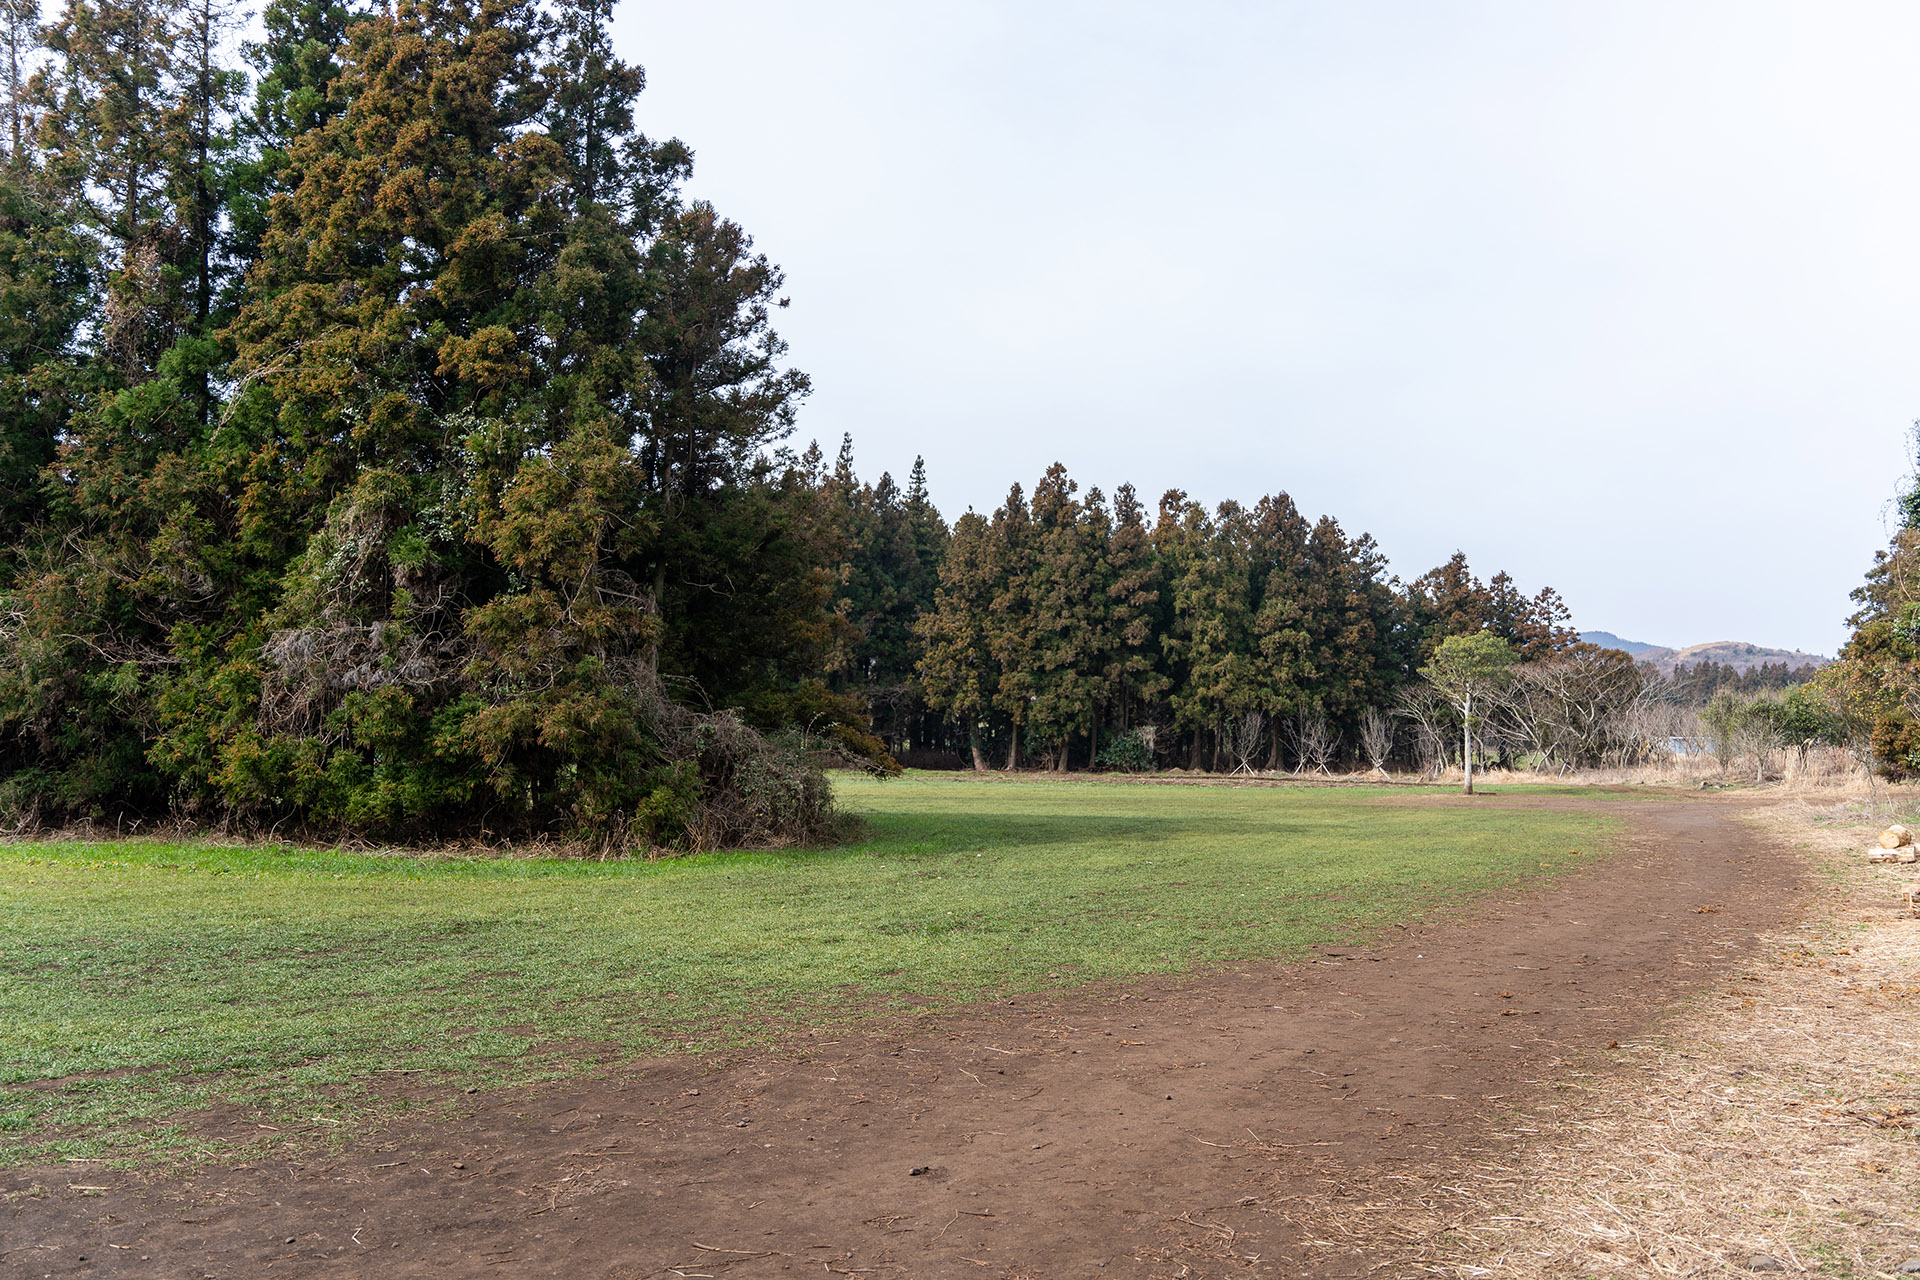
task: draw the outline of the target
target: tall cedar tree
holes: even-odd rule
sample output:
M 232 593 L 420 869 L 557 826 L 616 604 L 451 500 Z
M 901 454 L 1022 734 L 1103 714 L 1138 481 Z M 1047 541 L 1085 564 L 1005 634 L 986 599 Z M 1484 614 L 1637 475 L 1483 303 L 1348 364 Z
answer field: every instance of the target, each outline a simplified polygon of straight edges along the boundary
M 835 628 L 822 669 L 840 690 L 857 692 L 874 700 L 896 700 L 913 673 L 915 619 L 930 606 L 947 532 L 927 496 L 923 463 L 917 461 L 911 489 L 903 496 L 888 473 L 871 485 L 860 483 L 854 468 L 851 438 L 847 437 L 831 472 L 820 472 L 817 443 L 800 463 L 817 488 L 816 540 L 828 571 Z
M 1386 563 L 1369 535 L 1349 539 L 1335 519 L 1323 516 L 1315 525 L 1307 545 L 1310 632 L 1313 644 L 1317 706 L 1338 724 L 1353 729 L 1366 708 L 1389 706 L 1395 687 L 1409 676 L 1410 657 L 1397 646 L 1398 604 L 1386 582 Z
M 1550 586 L 1531 598 L 1523 595 L 1503 570 L 1485 584 L 1473 574 L 1463 553 L 1456 552 L 1445 564 L 1434 568 L 1413 583 L 1408 596 L 1414 625 L 1421 637 L 1419 660 L 1425 661 L 1444 638 L 1487 630 L 1507 641 L 1527 660 L 1536 660 L 1575 644 L 1579 638 L 1569 625 L 1569 610 Z
M 917 667 L 922 692 L 929 706 L 963 727 L 974 770 L 986 770 L 982 727 L 993 711 L 1000 673 L 991 635 L 991 612 L 998 590 L 1000 572 L 992 528 L 986 519 L 969 509 L 954 524 L 931 607 L 915 623 L 915 637 L 922 651 Z
M 192 59 L 194 16 L 184 5 L 148 2 L 93 4 L 75 0 L 43 31 L 47 52 L 26 89 L 35 152 L 29 165 L 43 199 L 86 246 L 91 288 L 67 341 L 63 395 L 38 400 L 40 410 L 63 401 L 69 412 L 55 412 L 56 458 L 43 475 L 39 521 L 21 542 L 7 676 L 0 683 L 0 726 L 14 751 L 30 745 L 34 757 L 7 785 L 45 812 L 88 810 L 107 804 L 150 808 L 163 802 L 167 784 L 149 756 L 159 693 L 179 676 L 175 645 L 192 646 L 217 608 L 229 571 L 219 502 L 202 481 L 194 456 L 204 447 L 207 376 L 218 355 L 198 314 L 196 294 L 214 217 L 195 201 L 214 157 L 226 147 L 231 79 L 199 77 Z M 198 16 L 215 29 L 228 23 L 227 11 L 208 4 Z
M 1033 554 L 1028 559 L 1030 582 L 1025 593 L 1032 613 L 1028 641 L 1032 677 L 1027 690 L 1031 747 L 1048 747 L 1054 768 L 1065 769 L 1069 749 L 1078 738 L 1091 733 L 1098 687 L 1101 618 L 1099 608 L 1106 549 L 1087 506 L 1075 498 L 1077 487 L 1060 463 L 1053 464 L 1035 486 L 1030 512 Z
M 1901 521 L 1886 549 L 1877 552 L 1863 583 L 1851 593 L 1857 609 L 1847 622 L 1854 630 L 1836 661 L 1815 677 L 1829 705 L 1846 727 L 1854 748 L 1873 768 L 1893 778 L 1920 774 L 1920 479 L 1910 474 L 1897 493 L 1893 505 Z M 1909 437 L 1910 456 L 1920 469 L 1920 423 L 1916 423 Z M 1709 687 L 1706 674 L 1695 674 L 1696 697 Z
M 221 703 L 175 705 L 159 749 L 173 773 L 241 812 L 287 805 L 329 821 L 394 831 L 473 803 L 482 777 L 507 810 L 499 826 L 551 803 L 513 748 L 538 735 L 539 712 L 522 707 L 513 732 L 478 715 L 516 674 L 566 662 L 543 645 L 527 650 L 490 607 L 508 572 L 521 572 L 520 617 L 528 634 L 565 612 L 540 570 L 580 566 L 558 549 L 481 548 L 504 541 L 498 518 L 516 451 L 567 436 L 536 416 L 540 339 L 530 286 L 553 268 L 564 233 L 562 156 L 532 124 L 539 102 L 531 8 L 514 2 L 473 7 L 402 5 L 352 26 L 335 85 L 350 105 L 292 141 L 286 169 L 298 182 L 273 199 L 246 301 L 231 329 L 242 396 L 233 415 L 241 544 L 286 569 L 265 624 L 235 618 Z M 490 665 L 504 652 L 522 667 L 509 675 Z M 455 697 L 463 676 L 486 691 Z M 596 559 L 597 540 L 567 552 Z
M 1154 537 L 1167 571 L 1171 619 L 1164 646 L 1178 674 L 1169 695 L 1174 726 L 1190 735 L 1190 767 L 1218 767 L 1225 721 L 1258 709 L 1257 673 L 1253 659 L 1249 543 L 1246 513 L 1234 502 L 1223 503 L 1214 515 L 1176 490 L 1164 495 Z M 1211 744 L 1211 754 L 1203 761 L 1203 751 Z
M 1115 493 L 1111 517 L 1106 526 L 1104 593 L 1096 663 L 1099 696 L 1107 724 L 1119 732 L 1135 727 L 1170 684 L 1158 665 L 1163 612 L 1161 578 L 1143 508 L 1132 485 L 1122 485 Z
M 40 475 L 51 462 L 86 381 L 72 354 L 84 323 L 90 318 L 89 294 L 98 259 L 90 242 L 74 232 L 30 156 L 16 151 L 0 171 L 0 591 L 11 585 L 28 530 L 40 520 L 48 497 Z
M 1029 719 L 1037 673 L 1034 560 L 1036 555 L 1032 524 L 1022 487 L 1017 482 L 993 517 L 990 536 L 994 569 L 993 592 L 987 618 L 987 640 L 999 673 L 991 704 L 1007 724 L 1007 751 L 1005 769 L 1014 770 L 1021 761 L 1022 731 Z
M 96 350 L 125 383 L 137 383 L 150 375 L 182 319 L 182 228 L 175 222 L 167 191 L 181 178 L 182 156 L 167 151 L 180 141 L 159 124 L 179 103 L 174 91 L 183 25 L 179 0 L 72 0 L 46 29 L 45 42 L 54 56 L 35 74 L 29 93 L 40 119 L 39 144 L 51 180 L 72 199 L 70 216 L 101 243 L 106 271 Z
M 0 42 L 4 42 L 4 89 L 7 107 L 6 131 L 0 141 L 5 145 L 9 162 L 18 168 L 32 161 L 32 110 L 28 96 L 34 63 L 40 55 L 41 47 L 38 29 L 40 14 L 38 0 L 0 0 Z
M 256 75 L 252 106 L 239 131 L 244 147 L 233 166 L 228 189 L 228 223 L 232 254 L 243 264 L 255 260 L 270 218 L 273 197 L 288 193 L 297 175 L 289 171 L 289 150 L 297 138 L 321 126 L 346 109 L 349 100 L 339 75 L 349 27 L 365 15 L 364 8 L 335 0 L 270 0 L 261 15 L 264 39 L 246 46 L 245 53 Z

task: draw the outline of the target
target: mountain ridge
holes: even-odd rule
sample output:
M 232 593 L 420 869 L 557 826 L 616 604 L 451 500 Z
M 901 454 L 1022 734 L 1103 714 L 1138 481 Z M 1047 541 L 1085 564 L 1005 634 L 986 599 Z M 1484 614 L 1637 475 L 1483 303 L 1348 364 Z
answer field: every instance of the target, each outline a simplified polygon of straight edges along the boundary
M 1707 642 L 1677 648 L 1630 640 L 1605 631 L 1587 631 L 1579 633 L 1582 641 L 1627 652 L 1638 662 L 1649 663 L 1668 675 L 1677 667 L 1697 665 L 1709 661 L 1732 667 L 1742 672 L 1769 663 L 1784 663 L 1791 668 L 1826 665 L 1831 659 L 1822 655 L 1755 645 L 1750 642 L 1727 640 Z

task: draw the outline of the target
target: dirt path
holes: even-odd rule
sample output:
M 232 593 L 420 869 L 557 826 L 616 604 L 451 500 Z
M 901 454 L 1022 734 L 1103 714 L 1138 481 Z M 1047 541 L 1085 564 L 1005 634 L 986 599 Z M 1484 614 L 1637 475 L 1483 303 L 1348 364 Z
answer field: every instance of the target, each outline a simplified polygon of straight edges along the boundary
M 1361 1275 L 1369 1269 L 1366 1208 L 1401 1178 L 1426 1187 L 1497 1138 L 1498 1122 L 1582 1056 L 1650 1024 L 1671 1001 L 1698 990 L 1795 909 L 1800 863 L 1788 850 L 1757 846 L 1721 801 L 1607 802 L 1630 826 L 1621 853 L 1550 887 L 1505 896 L 1459 919 L 1413 925 L 1374 951 L 1326 952 L 1305 965 L 1236 965 L 1180 982 L 1153 980 L 1055 997 L 1011 999 L 875 1034 L 803 1042 L 716 1070 L 693 1061 L 644 1062 L 613 1080 L 491 1097 L 462 1122 L 389 1130 L 378 1144 L 317 1163 L 205 1166 L 189 1180 L 144 1184 L 133 1175 L 54 1169 L 0 1176 L 0 1192 L 39 1182 L 53 1193 L 0 1206 L 0 1273 L 23 1276 L 364 1276 L 752 1277 L 811 1274 L 977 1278 Z M 82 1181 L 110 1189 L 82 1194 L 60 1188 Z M 1346 1201 L 1335 1225 L 1323 1210 Z

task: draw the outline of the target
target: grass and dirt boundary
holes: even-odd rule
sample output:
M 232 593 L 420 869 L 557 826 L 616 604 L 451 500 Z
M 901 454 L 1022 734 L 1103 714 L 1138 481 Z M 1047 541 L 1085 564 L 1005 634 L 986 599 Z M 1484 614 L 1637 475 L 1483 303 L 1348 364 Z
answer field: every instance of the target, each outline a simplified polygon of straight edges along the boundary
M 1315 1210 L 1330 1235 L 1363 1233 L 1410 1272 L 1462 1277 L 1693 1276 L 1777 1272 L 1881 1278 L 1920 1271 L 1920 927 L 1900 892 L 1920 868 L 1869 866 L 1860 854 L 1886 820 L 1868 817 L 1858 800 L 1815 794 L 1754 806 L 1743 815 L 1752 828 L 1802 848 L 1819 876 L 1807 918 L 1767 939 L 1759 958 L 1705 990 L 1652 1035 L 1622 1042 L 1558 1082 L 1550 1101 L 1506 1118 L 1499 1154 L 1460 1171 L 1445 1187 L 1401 1188 L 1392 1217 L 1351 1215 L 1331 1196 Z
M 207 1155 L 191 1117 L 210 1112 L 248 1117 L 262 1141 L 334 1138 L 388 1107 L 396 1079 L 454 1095 L 598 1071 L 641 1056 L 723 1054 L 776 1040 L 800 1026 L 955 1007 L 981 998 L 1297 955 L 1319 944 L 1355 942 L 1401 921 L 1581 865 L 1614 829 L 1605 814 L 1513 808 L 1461 811 L 1427 788 L 1348 792 L 1162 789 L 1047 778 L 1004 787 L 925 775 L 887 782 L 844 778 L 841 792 L 871 827 L 865 839 L 843 847 L 604 862 L 386 853 L 172 840 L 18 842 L 0 848 L 0 1106 L 0 1165 L 51 1158 L 189 1159 Z
M 353 1159 L 353 1131 L 424 1143 L 472 1095 L 573 1096 L 639 1052 L 690 1063 L 744 1060 L 805 1026 L 824 1044 L 896 1035 L 957 1055 L 946 1078 L 967 1092 L 1014 1065 L 992 1023 L 976 1061 L 947 1035 L 911 1039 L 1013 993 L 1066 1001 L 1049 1038 L 1100 1012 L 1104 984 L 1244 989 L 1248 965 L 1365 943 L 1398 922 L 1530 902 L 1552 917 L 1557 883 L 1635 890 L 1673 921 L 1657 925 L 1616 909 L 1617 926 L 1643 930 L 1649 959 L 1660 928 L 1751 941 L 1753 925 L 1712 932 L 1740 914 L 1742 842 L 1723 819 L 1742 798 L 1644 792 L 1579 785 L 1521 787 L 1507 778 L 1473 803 L 1428 787 L 1123 787 L 1076 778 L 1025 778 L 1018 787 L 909 778 L 854 797 L 876 823 L 862 846 L 644 864 L 385 858 L 329 851 L 44 845 L 3 849 L 11 928 L 46 949 L 14 960 L 65 1022 L 13 1023 L 42 1057 L 8 1056 L 40 1074 L 6 1085 L 16 1150 L 117 1179 L 115 1158 L 138 1160 L 152 1178 L 178 1162 L 249 1168 L 233 1132 L 291 1120 L 274 1160 Z M 1533 1093 L 1480 1126 L 1446 1158 L 1417 1178 L 1340 1168 L 1201 1217 L 1205 1248 L 1233 1260 L 1233 1230 L 1295 1222 L 1308 1250 L 1401 1274 L 1514 1277 L 1740 1275 L 1756 1270 L 1881 1277 L 1918 1256 L 1920 927 L 1896 891 L 1920 869 L 1869 867 L 1859 853 L 1905 794 L 1835 784 L 1754 790 L 1744 816 L 1767 856 L 1810 861 L 1812 910 L 1730 968 L 1697 940 L 1658 976 L 1684 1003 L 1629 1033 L 1525 1067 Z M 1579 873 L 1619 831 L 1612 811 L 1698 815 L 1726 846 L 1694 856 L 1686 904 L 1660 901 L 1659 885 Z M 183 1045 L 166 1045 L 182 984 L 202 1007 L 227 1011 L 260 1056 L 210 1073 L 189 1069 L 200 1054 L 234 1051 L 214 1018 Z M 1230 1124 L 1178 1150 L 1295 1162 L 1299 1148 L 1246 1146 Z M 166 1081 L 208 1099 L 227 1123 L 212 1144 Z M 825 1098 L 797 1111 L 789 1139 L 813 1142 Z M 676 1106 L 725 1088 L 733 1069 L 719 1065 Z M 1579 998 L 1555 1014 L 1548 984 L 1539 1017 L 1580 1027 Z M 387 1068 L 404 1072 L 405 1096 L 368 1087 Z M 896 1105 L 918 1116 L 922 1086 L 903 1084 Z M 1212 1255 L 1181 1246 L 1177 1256 L 1206 1276 Z M 643 958 L 609 949 L 618 937 L 648 939 Z M 370 955 L 393 971 L 389 985 L 367 986 Z M 396 1055 L 425 1034 L 435 1062 Z M 56 1074 L 89 1043 L 99 1063 Z M 63 1193 L 13 1178 L 17 1197 Z M 1087 1050 L 1149 1055 L 1110 1038 Z M 1448 1042 L 1479 1052 L 1468 1024 Z M 1263 1087 L 1295 1090 L 1285 1067 Z M 127 1065 L 129 1048 L 162 1058 Z M 755 1132 L 780 1138 L 770 1113 Z

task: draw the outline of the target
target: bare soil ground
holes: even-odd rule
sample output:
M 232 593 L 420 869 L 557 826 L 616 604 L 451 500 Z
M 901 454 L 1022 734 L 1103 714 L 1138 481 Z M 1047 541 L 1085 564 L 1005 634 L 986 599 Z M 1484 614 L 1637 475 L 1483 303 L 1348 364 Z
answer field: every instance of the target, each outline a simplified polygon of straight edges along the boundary
M 1873 866 L 1860 855 L 1882 826 L 1831 796 L 1776 804 L 1746 815 L 1800 844 L 1820 873 L 1807 916 L 1766 939 L 1758 955 L 1704 991 L 1648 1038 L 1626 1040 L 1595 1073 L 1571 1072 L 1551 1096 L 1508 1122 L 1515 1138 L 1433 1194 L 1396 1194 L 1392 1244 L 1375 1238 L 1375 1250 L 1431 1274 L 1534 1280 L 1568 1276 L 1672 1277 L 1751 1276 L 1755 1271 L 1886 1278 L 1920 1273 L 1920 920 L 1905 894 L 1920 884 L 1920 865 Z
M 0 1175 L 0 1272 L 10 1276 L 506 1276 L 747 1278 L 815 1273 L 925 1278 L 1343 1276 L 1439 1269 L 1409 1253 L 1402 1215 L 1486 1210 L 1460 1183 L 1491 1163 L 1519 1161 L 1531 1138 L 1523 1119 L 1574 1072 L 1607 1071 L 1608 1053 L 1756 956 L 1759 937 L 1793 920 L 1807 891 L 1800 855 L 1737 821 L 1738 805 L 1711 798 L 1601 801 L 1630 827 L 1620 851 L 1548 886 L 1513 892 L 1447 919 L 1411 922 L 1375 948 L 1326 951 L 1304 963 L 1225 966 L 1194 975 L 1025 998 L 812 1035 L 733 1062 L 681 1059 L 637 1063 L 598 1080 L 464 1099 L 455 1119 L 413 1118 L 335 1154 L 206 1163 L 166 1177 L 72 1164 Z M 1484 797 L 1470 803 L 1591 803 Z

